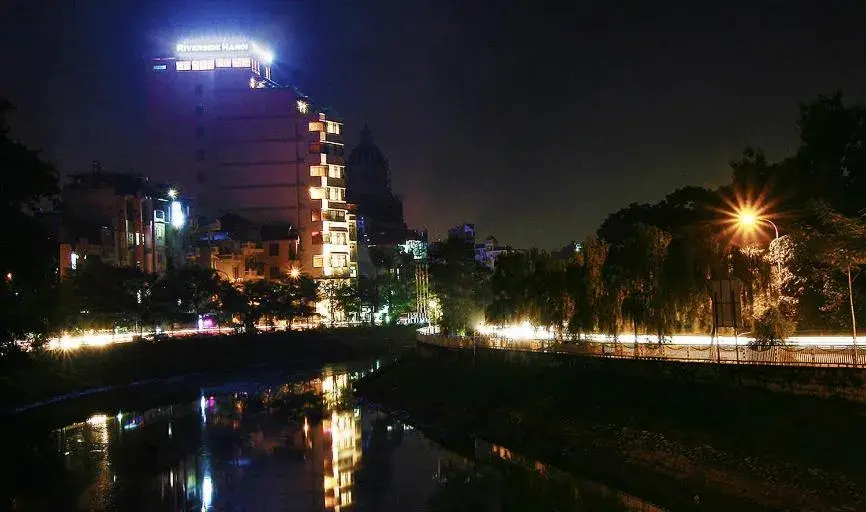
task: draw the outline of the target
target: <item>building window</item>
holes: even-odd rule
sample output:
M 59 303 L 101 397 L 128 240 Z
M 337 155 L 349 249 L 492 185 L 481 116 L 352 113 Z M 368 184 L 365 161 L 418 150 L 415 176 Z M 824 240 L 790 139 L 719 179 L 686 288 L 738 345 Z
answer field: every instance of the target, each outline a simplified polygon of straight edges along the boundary
M 320 255 L 314 255 L 313 258 L 313 267 L 316 268 L 322 268 L 323 264 L 323 257 Z
M 298 100 L 296 104 L 297 104 L 297 109 L 299 113 L 303 114 L 307 114 L 309 111 L 309 105 L 306 101 L 302 100 Z
M 341 179 L 343 176 L 343 170 L 341 166 L 337 165 L 329 165 L 328 172 L 328 177 L 337 179 Z
M 217 58 L 215 64 L 217 68 L 228 68 L 232 67 L 232 59 L 228 58 Z
M 346 237 L 346 233 L 342 232 L 332 232 L 330 234 L 331 238 L 330 243 L 336 245 L 346 245 L 347 243 Z
M 196 136 L 199 140 L 200 139 L 204 138 L 205 132 L 205 128 L 203 127 L 197 127 L 196 130 Z
M 249 68 L 251 65 L 250 58 L 232 58 L 232 67 L 237 68 Z
M 328 200 L 342 202 L 345 200 L 345 189 L 336 187 L 328 187 Z
M 164 71 L 167 69 L 167 65 L 166 64 L 163 64 L 159 65 L 153 65 L 153 70 L 160 71 Z
M 347 267 L 347 254 L 331 254 L 331 266 L 335 268 L 343 268 Z
M 213 59 L 207 60 L 196 60 L 192 61 L 192 70 L 211 70 L 215 68 L 215 63 Z
M 202 115 L 204 112 L 204 107 L 203 103 L 198 103 L 196 106 L 196 114 L 198 115 Z
M 310 176 L 315 177 L 320 177 L 325 176 L 326 172 L 326 166 L 317 165 L 313 165 L 310 169 Z
M 279 279 L 280 277 L 280 270 L 278 266 L 271 266 L 269 270 L 270 272 L 270 279 Z
M 201 84 L 196 84 L 194 90 L 196 95 L 202 95 L 203 93 L 203 85 Z
M 206 157 L 206 153 L 205 150 L 197 150 L 196 155 L 196 160 L 200 162 L 205 161 Z
M 309 123 L 309 132 L 322 132 L 324 127 L 323 128 L 323 123 L 315 121 Z
M 314 222 L 318 222 L 322 220 L 321 210 L 312 210 L 311 215 L 311 221 Z
M 323 188 L 319 187 L 310 187 L 309 194 L 310 192 L 310 198 L 314 200 L 320 200 L 325 198 L 325 192 Z
M 314 245 L 322 245 L 323 241 L 323 236 L 321 232 L 316 231 L 312 233 L 311 238 L 311 243 Z
M 340 124 L 335 122 L 328 121 L 327 124 L 327 133 L 334 134 L 339 134 L 341 133 Z
M 165 225 L 161 223 L 157 223 L 155 226 L 155 234 L 156 242 L 161 244 L 165 238 Z
M 191 62 L 189 61 L 177 61 L 176 64 L 176 70 L 179 71 L 186 71 L 191 70 Z
M 281 254 L 280 253 L 279 243 L 275 242 L 269 244 L 269 255 L 272 257 L 277 257 Z

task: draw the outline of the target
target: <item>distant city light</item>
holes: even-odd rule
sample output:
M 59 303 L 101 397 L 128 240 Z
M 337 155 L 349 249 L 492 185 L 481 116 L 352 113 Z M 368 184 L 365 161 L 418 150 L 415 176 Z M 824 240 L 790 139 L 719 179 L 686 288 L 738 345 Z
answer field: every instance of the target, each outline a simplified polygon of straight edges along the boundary
M 297 106 L 298 112 L 304 114 L 308 113 L 309 109 L 309 105 L 306 101 L 300 100 L 297 101 Z
M 183 211 L 182 204 L 178 201 L 172 201 L 170 207 L 171 220 L 171 224 L 174 228 L 179 229 L 184 226 L 185 220 L 185 216 Z
M 109 418 L 104 414 L 95 414 L 88 418 L 87 421 L 88 424 L 95 425 L 105 424 Z
M 202 486 L 202 510 L 205 511 L 211 506 L 213 497 L 213 488 L 212 477 L 209 475 L 205 475 L 203 479 Z
M 260 46 L 255 43 L 251 43 L 251 48 L 252 53 L 258 57 L 263 64 L 270 65 L 273 61 L 273 53 L 266 49 Z
M 168 190 L 168 197 L 172 199 L 174 199 L 176 198 L 178 194 L 177 190 L 172 188 Z

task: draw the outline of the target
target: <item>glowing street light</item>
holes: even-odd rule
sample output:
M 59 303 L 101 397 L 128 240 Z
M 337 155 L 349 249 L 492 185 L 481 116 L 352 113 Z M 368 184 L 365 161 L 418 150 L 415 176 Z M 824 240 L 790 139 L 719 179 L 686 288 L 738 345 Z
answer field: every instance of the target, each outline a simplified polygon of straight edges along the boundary
M 745 207 L 736 212 L 736 217 L 739 225 L 747 231 L 753 231 L 761 223 L 766 223 L 772 226 L 775 232 L 775 239 L 779 239 L 779 231 L 777 226 L 769 219 L 761 215 L 754 209 L 750 207 Z
M 296 279 L 300 277 L 301 273 L 300 269 L 298 267 L 294 266 L 290 269 L 290 270 L 289 274 L 291 278 Z
M 168 190 L 168 194 L 169 198 L 173 199 L 177 198 L 178 193 L 177 190 L 172 188 Z
M 743 231 L 753 232 L 759 224 L 763 223 L 771 225 L 773 227 L 775 234 L 774 240 L 778 240 L 780 236 L 778 227 L 775 223 L 752 207 L 746 206 L 740 208 L 735 214 L 737 222 Z M 777 266 L 780 282 L 781 280 L 781 262 L 779 259 Z

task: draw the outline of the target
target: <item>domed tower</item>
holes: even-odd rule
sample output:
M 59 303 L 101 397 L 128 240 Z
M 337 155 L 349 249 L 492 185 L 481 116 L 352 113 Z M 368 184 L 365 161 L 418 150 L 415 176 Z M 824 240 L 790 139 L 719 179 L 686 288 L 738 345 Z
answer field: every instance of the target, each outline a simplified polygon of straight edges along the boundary
M 380 149 L 374 142 L 369 128 L 365 125 L 361 133 L 360 142 L 351 152 L 346 164 L 347 193 L 347 201 L 357 205 L 358 228 L 364 242 L 373 245 L 394 245 L 405 242 L 406 228 L 403 216 L 403 203 L 391 190 L 389 162 Z

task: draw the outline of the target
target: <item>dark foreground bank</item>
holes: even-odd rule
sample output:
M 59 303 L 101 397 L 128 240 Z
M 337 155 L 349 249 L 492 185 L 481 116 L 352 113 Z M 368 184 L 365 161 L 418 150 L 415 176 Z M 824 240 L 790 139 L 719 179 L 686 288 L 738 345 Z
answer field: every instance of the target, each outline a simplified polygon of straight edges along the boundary
M 673 510 L 866 510 L 866 471 L 862 466 L 866 451 L 859 434 L 866 431 L 866 407 L 848 402 L 778 394 L 759 389 L 735 389 L 723 386 L 629 376 L 594 366 L 592 373 L 582 368 L 579 358 L 551 360 L 546 364 L 523 364 L 510 360 L 498 351 L 461 352 L 426 348 L 356 386 L 361 397 L 409 413 L 414 420 L 440 428 L 444 437 L 450 432 L 468 432 L 580 474 L 607 482 Z
M 301 362 L 320 365 L 336 361 L 358 360 L 398 350 L 414 342 L 414 330 L 404 327 L 391 327 L 264 333 L 249 335 L 229 335 L 190 337 L 156 343 L 138 342 L 99 348 L 86 348 L 73 352 L 45 352 L 0 363 L 0 400 L 6 412 L 51 400 L 97 391 L 107 391 L 116 386 L 149 385 L 159 380 L 192 374 L 224 372 L 245 370 L 261 365 L 283 365 Z

